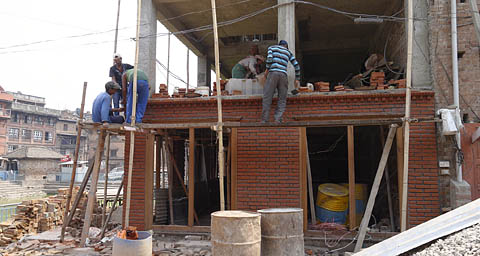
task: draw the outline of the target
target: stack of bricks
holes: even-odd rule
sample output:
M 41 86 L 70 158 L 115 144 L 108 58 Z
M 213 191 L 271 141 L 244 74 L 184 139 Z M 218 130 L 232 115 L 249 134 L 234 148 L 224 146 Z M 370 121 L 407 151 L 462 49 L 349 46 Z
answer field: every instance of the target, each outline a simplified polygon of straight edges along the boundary
M 225 87 L 227 83 L 228 82 L 224 80 L 220 80 L 221 88 L 220 86 L 221 92 L 221 93 L 224 97 L 225 96 L 229 95 L 228 91 L 225 90 Z M 217 95 L 217 85 L 215 81 L 213 84 L 214 85 L 213 88 L 212 95 L 215 96 Z
M 333 88 L 335 89 L 333 90 L 338 91 L 345 91 L 345 87 L 341 84 L 339 84 Z
M 160 84 L 159 88 L 159 92 L 157 97 L 164 98 L 169 98 L 169 96 L 166 84 Z
M 383 72 L 372 72 L 370 78 L 370 85 L 372 86 L 376 86 L 377 91 L 378 90 L 381 90 L 386 89 L 387 85 L 385 85 L 385 73 Z
M 4 246 L 8 244 L 19 240 L 26 234 L 32 234 L 47 231 L 63 224 L 63 213 L 66 207 L 67 189 L 59 189 L 57 195 L 43 199 L 39 199 L 24 201 L 16 207 L 16 212 L 11 223 L 5 224 L 2 227 L 3 231 L 0 235 L 0 246 Z M 78 186 L 73 191 L 72 195 L 74 198 L 77 192 L 78 194 Z
M 328 82 L 317 82 L 314 84 L 315 90 L 316 91 L 325 92 L 329 92 L 330 90 L 330 83 Z

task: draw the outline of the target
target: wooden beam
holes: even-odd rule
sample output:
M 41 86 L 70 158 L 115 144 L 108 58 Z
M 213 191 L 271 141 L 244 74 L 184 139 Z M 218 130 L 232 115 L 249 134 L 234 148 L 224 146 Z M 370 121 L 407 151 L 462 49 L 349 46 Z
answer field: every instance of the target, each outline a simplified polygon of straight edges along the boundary
M 195 129 L 190 127 L 189 132 L 189 154 L 188 181 L 188 226 L 193 226 L 194 222 L 194 203 L 195 181 Z
M 238 132 L 237 128 L 232 128 L 231 137 L 231 151 L 232 149 L 231 158 L 231 210 L 236 210 L 237 208 L 237 138 Z
M 348 148 L 348 167 L 349 189 L 349 216 L 350 230 L 356 229 L 356 200 L 355 177 L 355 169 L 354 146 L 354 126 L 347 126 Z
M 385 168 L 385 176 L 384 174 L 387 193 L 388 207 L 389 210 L 390 224 L 391 231 L 394 232 L 395 230 L 395 226 L 393 208 L 392 196 L 391 193 L 389 168 L 388 165 Z M 379 126 L 380 132 L 380 138 L 381 146 L 383 147 L 385 143 L 385 141 L 383 127 Z
M 354 252 L 358 252 L 362 248 L 368 225 L 373 209 L 375 201 L 379 188 L 385 167 L 387 163 L 388 158 L 396 131 L 397 127 L 396 125 L 392 125 L 390 128 L 380 161 L 372 187 L 364 215 L 361 222 L 358 238 L 355 247 Z
M 308 142 L 308 136 L 306 139 L 306 157 L 307 169 L 308 189 L 309 198 L 310 210 L 311 220 L 311 224 L 314 225 L 316 224 L 316 215 L 314 198 L 313 189 L 313 184 L 311 167 L 309 155 Z
M 104 188 L 104 200 L 102 210 L 102 226 L 104 225 L 106 216 L 107 197 L 108 181 L 109 162 L 110 156 L 110 136 L 111 136 L 109 132 L 107 132 L 106 140 L 107 148 L 106 146 L 105 156 L 106 160 L 105 161 Z
M 303 217 L 304 231 L 308 230 L 308 218 L 307 195 L 307 186 L 306 182 L 307 178 L 306 176 L 307 168 L 307 162 L 306 164 L 307 156 L 307 146 L 306 129 L 307 128 L 303 127 L 298 128 L 299 132 L 299 146 L 300 152 L 299 157 L 300 157 L 299 161 L 300 165 L 299 172 L 300 196 L 300 204 L 299 208 L 303 208 Z
M 399 211 L 399 216 L 401 216 L 402 196 L 403 192 L 403 188 L 402 184 L 403 180 L 404 162 L 404 142 L 403 131 L 403 127 L 399 127 L 397 130 L 396 140 L 397 150 L 397 173 L 398 185 Z M 403 221 L 400 217 L 400 226 L 402 226 L 402 221 Z
M 155 162 L 155 167 L 156 171 L 155 178 L 155 186 L 156 190 L 159 190 L 161 187 L 161 181 L 162 165 L 161 165 L 163 161 L 162 160 L 162 150 L 161 152 L 162 144 L 162 138 L 159 136 L 157 136 L 156 139 L 156 147 L 155 157 L 156 155 Z
M 105 131 L 101 130 L 99 135 L 98 140 L 97 148 L 95 156 L 95 162 L 93 170 L 91 183 L 90 187 L 85 215 L 84 223 L 82 231 L 80 243 L 79 247 L 85 247 L 87 237 L 88 237 L 93 212 L 93 208 L 96 202 L 96 196 L 97 186 L 100 168 L 104 147 L 105 135 Z
M 228 140 L 227 159 L 226 167 L 227 185 L 227 199 L 226 197 L 227 203 L 227 210 L 231 210 L 231 147 L 232 135 L 230 132 Z
M 107 226 L 110 220 L 113 213 L 116 209 L 116 204 L 119 198 L 121 190 L 122 190 L 124 182 L 124 177 L 122 176 L 121 182 L 114 200 L 113 205 L 103 226 L 101 231 L 100 238 L 103 239 L 105 232 Z
M 154 148 L 155 136 L 152 134 L 147 134 L 146 143 L 145 167 L 144 182 L 145 191 L 144 196 L 144 206 L 145 212 L 144 216 L 145 230 L 150 230 L 153 224 L 153 196 L 154 188 L 153 190 L 154 172 Z
M 172 156 L 171 158 L 170 153 L 167 149 L 170 145 L 170 143 L 173 143 L 165 131 L 165 143 L 164 147 L 165 151 L 165 156 L 164 160 L 168 163 L 167 166 L 168 189 L 169 205 L 170 224 L 172 225 L 174 224 L 173 203 L 173 175 Z

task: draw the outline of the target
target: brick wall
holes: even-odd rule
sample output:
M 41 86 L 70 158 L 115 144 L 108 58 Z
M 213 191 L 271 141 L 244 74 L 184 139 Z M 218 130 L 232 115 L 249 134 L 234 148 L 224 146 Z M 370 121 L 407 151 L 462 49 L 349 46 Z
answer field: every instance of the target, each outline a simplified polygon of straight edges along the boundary
M 253 210 L 268 207 L 299 207 L 301 202 L 300 179 L 301 165 L 299 157 L 301 149 L 299 147 L 299 128 L 238 128 L 237 140 L 237 208 Z M 419 224 L 440 214 L 435 122 L 411 125 L 409 180 L 409 222 L 410 226 Z M 320 115 L 370 113 L 383 113 L 404 114 L 405 92 L 401 90 L 384 90 L 386 91 L 356 92 L 341 92 L 325 94 L 312 94 L 288 98 L 285 121 L 293 121 L 294 116 L 305 115 Z M 186 122 L 208 118 L 216 119 L 217 105 L 215 98 L 177 99 L 162 99 L 154 98 L 149 101 L 144 119 L 144 123 L 173 122 Z M 132 223 L 140 228 L 144 226 L 144 210 L 140 206 L 145 204 L 145 150 L 145 137 L 137 136 L 135 143 L 135 154 L 132 199 L 133 210 Z M 241 118 L 240 122 L 260 122 L 261 96 L 229 97 L 223 100 L 223 110 L 224 120 Z M 412 94 L 412 118 L 434 118 L 434 93 L 430 91 L 421 91 L 415 90 Z M 125 165 L 127 170 L 129 141 L 127 136 L 125 151 L 126 159 Z
M 299 132 L 299 128 L 262 128 L 256 129 L 244 128 L 238 130 L 237 141 L 237 208 L 245 210 L 254 210 L 266 208 L 291 207 L 300 207 L 300 191 Z

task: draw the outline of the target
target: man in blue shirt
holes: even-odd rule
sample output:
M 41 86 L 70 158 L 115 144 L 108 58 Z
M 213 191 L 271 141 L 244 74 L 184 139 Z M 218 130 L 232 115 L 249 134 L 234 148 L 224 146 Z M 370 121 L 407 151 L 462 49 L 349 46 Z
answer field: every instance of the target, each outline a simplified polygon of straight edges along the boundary
M 296 78 L 296 87 L 298 87 L 300 76 L 300 68 L 299 64 L 292 53 L 288 49 L 288 43 L 284 40 L 280 40 L 279 45 L 269 46 L 266 63 L 267 72 L 266 70 L 267 80 L 264 89 L 262 104 L 262 123 L 268 122 L 269 118 L 271 104 L 275 90 L 278 90 L 278 101 L 277 108 L 274 115 L 275 122 L 279 123 L 282 122 L 282 116 L 285 111 L 288 88 L 287 68 L 289 62 L 294 66 Z
M 121 87 L 122 83 L 122 76 L 127 70 L 135 68 L 131 65 L 126 63 L 122 63 L 122 57 L 119 53 L 115 53 L 113 57 L 114 57 L 114 65 L 110 68 L 109 75 L 113 81 L 120 85 Z M 119 108 L 119 104 L 122 98 L 122 94 L 121 91 L 116 92 L 113 96 L 112 94 L 113 104 L 114 108 Z M 118 112 L 114 112 L 114 115 L 118 115 Z
M 117 116 L 111 115 L 115 112 L 119 112 L 123 110 L 118 108 L 114 109 L 111 109 L 111 96 L 122 89 L 116 82 L 110 81 L 105 84 L 105 92 L 100 93 L 96 98 L 93 103 L 92 110 L 92 118 L 94 122 L 101 123 L 120 123 L 120 124 L 124 122 L 124 117 L 119 115 Z

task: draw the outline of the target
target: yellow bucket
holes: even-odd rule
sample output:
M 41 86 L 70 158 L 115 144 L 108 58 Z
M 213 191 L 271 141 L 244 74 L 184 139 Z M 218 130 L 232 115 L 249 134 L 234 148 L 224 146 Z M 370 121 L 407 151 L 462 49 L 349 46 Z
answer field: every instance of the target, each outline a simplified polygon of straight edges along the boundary
M 319 185 L 318 189 L 317 202 L 317 206 L 323 208 L 327 210 L 339 212 L 347 210 L 348 206 L 348 189 L 345 188 L 337 184 L 330 183 L 327 183 Z
M 366 184 L 355 184 L 355 199 L 358 200 L 366 201 L 368 197 L 368 185 Z M 341 185 L 347 189 L 349 188 L 349 184 L 347 183 L 341 183 Z

